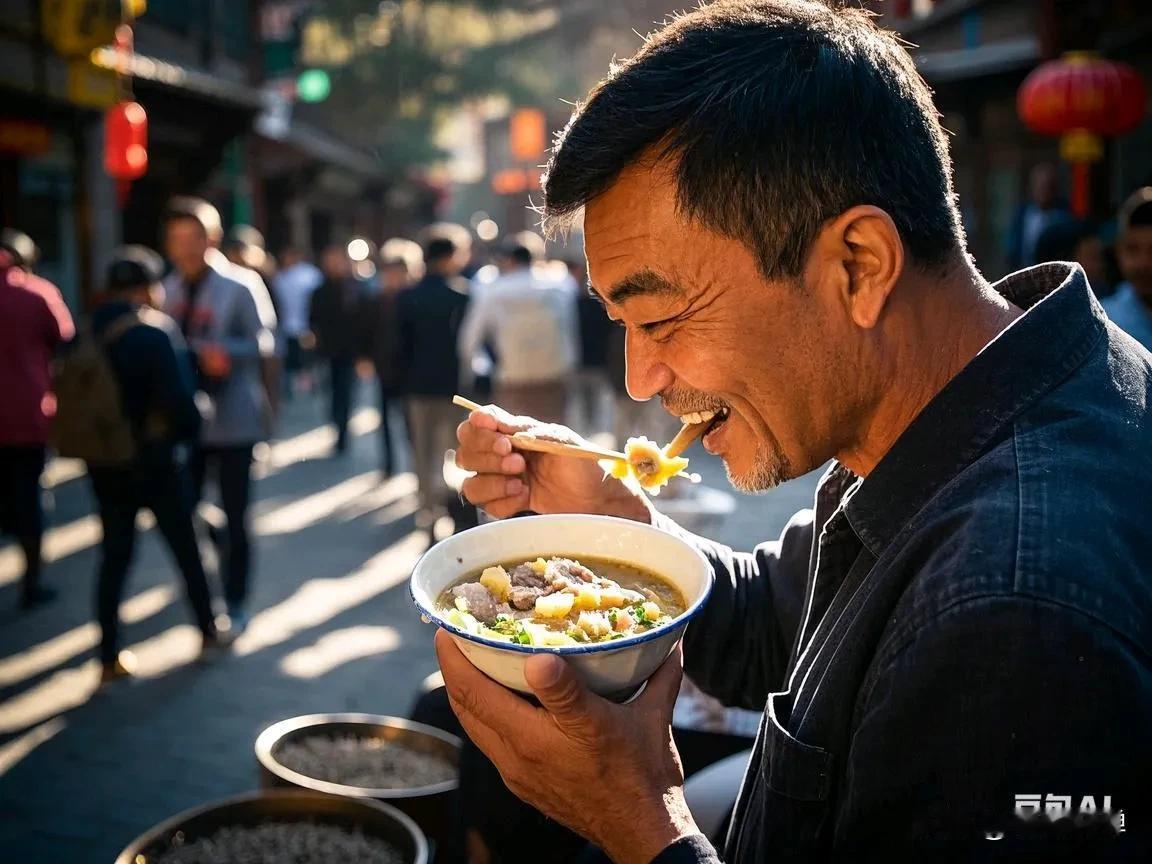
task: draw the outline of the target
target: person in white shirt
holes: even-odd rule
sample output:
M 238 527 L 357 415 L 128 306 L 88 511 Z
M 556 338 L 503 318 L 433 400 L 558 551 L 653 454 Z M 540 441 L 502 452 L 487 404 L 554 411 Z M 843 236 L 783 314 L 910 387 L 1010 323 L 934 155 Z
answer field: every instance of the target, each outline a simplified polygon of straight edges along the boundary
M 286 399 L 291 398 L 297 386 L 299 378 L 308 365 L 305 346 L 308 341 L 309 325 L 308 321 L 311 297 L 313 293 L 323 281 L 323 275 L 317 267 L 305 259 L 301 251 L 293 247 L 285 247 L 280 254 L 280 269 L 273 278 L 272 287 L 280 311 L 281 329 L 286 345 L 284 395 Z
M 472 358 L 486 345 L 494 349 L 496 365 L 493 386 L 493 400 L 512 414 L 533 416 L 546 422 L 565 422 L 569 379 L 576 369 L 578 358 L 578 326 L 575 294 L 567 284 L 538 275 L 533 267 L 542 252 L 543 241 L 529 231 L 512 237 L 496 260 L 502 274 L 488 285 L 478 286 L 459 335 L 459 355 L 466 371 L 470 369 Z
M 1116 250 L 1117 262 L 1124 280 L 1115 293 L 1102 301 L 1103 308 L 1112 321 L 1152 352 L 1152 187 L 1143 187 L 1129 197 L 1120 210 Z

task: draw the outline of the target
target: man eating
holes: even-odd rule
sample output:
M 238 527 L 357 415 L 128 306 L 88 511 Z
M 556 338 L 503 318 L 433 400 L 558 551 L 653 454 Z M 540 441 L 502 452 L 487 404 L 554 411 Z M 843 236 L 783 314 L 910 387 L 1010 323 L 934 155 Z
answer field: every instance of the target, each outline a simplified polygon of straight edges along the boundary
M 674 416 L 710 423 L 702 446 L 723 459 L 734 487 L 758 492 L 831 462 L 809 510 L 749 554 L 691 537 L 712 563 L 716 582 L 710 601 L 685 634 L 682 667 L 698 686 L 725 702 L 765 712 L 723 848 L 701 837 L 684 802 L 681 770 L 668 728 L 681 665 L 675 654 L 632 705 L 614 705 L 587 692 L 558 656 L 533 655 L 524 670 L 540 708 L 483 677 L 441 632 L 436 644 L 450 699 L 466 730 L 517 795 L 594 842 L 616 862 L 1149 860 L 1152 819 L 1144 774 L 1152 759 L 1152 532 L 1150 391 L 1152 356 L 1108 322 L 1076 265 L 1042 264 L 990 285 L 968 257 L 951 179 L 947 140 L 925 84 L 906 51 L 862 12 L 795 0 L 714 3 L 674 19 L 592 91 L 558 140 L 544 182 L 544 222 L 554 231 L 582 210 L 591 288 L 626 331 L 628 388 L 634 399 L 659 398 Z M 474 412 L 458 431 L 466 497 L 496 518 L 527 511 L 607 513 L 681 531 L 638 494 L 585 461 L 512 450 L 509 435 L 533 424 L 491 408 Z

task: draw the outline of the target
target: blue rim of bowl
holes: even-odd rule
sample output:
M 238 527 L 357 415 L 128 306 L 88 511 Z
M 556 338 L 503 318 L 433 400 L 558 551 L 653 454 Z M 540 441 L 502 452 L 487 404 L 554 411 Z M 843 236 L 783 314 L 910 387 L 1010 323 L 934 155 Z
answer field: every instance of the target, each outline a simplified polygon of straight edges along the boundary
M 409 577 L 409 593 L 412 601 L 422 614 L 438 626 L 471 642 L 523 654 L 550 653 L 566 655 L 590 654 L 610 650 L 616 650 L 650 641 L 666 634 L 674 628 L 686 626 L 700 611 L 710 596 L 715 581 L 714 576 L 708 580 L 703 592 L 685 612 L 671 621 L 654 629 L 632 636 L 585 645 L 565 646 L 529 646 L 492 639 L 468 632 L 446 621 L 434 611 L 426 607 L 416 596 Z M 426 556 L 432 552 L 434 546 L 421 555 L 412 571 L 417 570 Z M 707 560 L 698 550 L 688 547 L 707 564 Z M 615 517 L 597 516 L 591 518 L 608 519 Z M 556 514 L 567 516 L 576 516 L 584 514 Z M 648 525 L 653 530 L 661 530 Z

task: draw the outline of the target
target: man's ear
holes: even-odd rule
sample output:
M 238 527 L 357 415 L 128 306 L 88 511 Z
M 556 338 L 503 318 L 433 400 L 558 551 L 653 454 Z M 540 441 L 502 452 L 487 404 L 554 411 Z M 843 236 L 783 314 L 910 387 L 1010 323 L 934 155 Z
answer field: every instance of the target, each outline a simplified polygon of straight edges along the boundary
M 841 302 L 856 326 L 866 329 L 874 328 L 880 319 L 890 294 L 903 271 L 904 263 L 904 247 L 897 228 L 887 212 L 873 205 L 860 205 L 849 209 L 824 225 L 818 236 L 814 250 L 819 253 L 825 267 L 831 267 L 829 275 L 833 280 Z

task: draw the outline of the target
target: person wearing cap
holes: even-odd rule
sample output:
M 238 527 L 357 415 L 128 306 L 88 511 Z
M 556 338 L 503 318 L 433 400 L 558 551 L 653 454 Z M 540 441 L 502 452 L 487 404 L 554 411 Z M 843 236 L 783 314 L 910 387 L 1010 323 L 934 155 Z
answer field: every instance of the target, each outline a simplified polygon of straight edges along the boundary
M 497 258 L 500 276 L 479 290 L 460 331 L 459 352 L 466 364 L 486 342 L 495 348 L 497 362 L 494 385 L 494 401 L 513 415 L 529 415 L 546 422 L 566 422 L 568 380 L 577 368 L 579 330 L 575 294 L 566 284 L 543 278 L 532 267 L 543 257 L 544 245 L 542 238 L 530 232 L 521 232 L 508 239 Z
M 1120 210 L 1116 248 L 1116 257 L 1124 281 L 1113 294 L 1101 303 L 1112 321 L 1148 349 L 1152 351 L 1152 187 L 1144 187 L 1132 194 Z
M 211 410 L 204 423 L 193 464 L 193 478 L 198 500 L 208 473 L 215 475 L 227 526 L 221 535 L 224 591 L 234 626 L 243 629 L 251 563 L 249 516 L 252 459 L 255 445 L 269 437 L 271 417 L 262 375 L 262 362 L 275 354 L 275 313 L 259 278 L 244 279 L 243 272 L 229 263 L 218 250 L 223 234 L 218 210 L 203 199 L 175 198 L 169 205 L 165 227 L 166 248 L 174 269 L 164 281 L 165 309 L 178 323 L 195 356 L 201 387 L 211 400 Z
M 89 473 L 103 529 L 97 591 L 97 615 L 101 628 L 100 654 L 103 683 L 132 673 L 136 662 L 129 652 L 120 651 L 119 608 L 134 550 L 137 512 L 149 508 L 185 582 L 187 596 L 202 637 L 202 653 L 208 657 L 225 647 L 229 636 L 216 628 L 210 592 L 194 531 L 192 490 L 186 462 L 189 448 L 196 441 L 201 424 L 190 357 L 176 321 L 152 307 L 159 295 L 163 264 L 158 254 L 142 246 L 129 246 L 120 252 L 108 269 L 106 299 L 92 314 L 93 337 L 104 343 L 112 373 L 118 383 L 125 416 L 132 428 L 137 451 L 130 465 L 113 467 L 89 465 Z M 109 339 L 112 327 L 121 332 Z
M 31 274 L 38 255 L 36 245 L 26 234 L 6 228 L 0 234 L 0 395 L 0 513 L 0 534 L 15 535 L 26 561 L 22 582 L 22 607 L 28 609 L 51 600 L 55 593 L 40 584 L 43 520 L 40 497 L 40 476 L 44 468 L 46 448 L 55 403 L 52 398 L 50 367 L 56 348 L 74 336 L 74 323 L 59 290 L 50 282 Z

